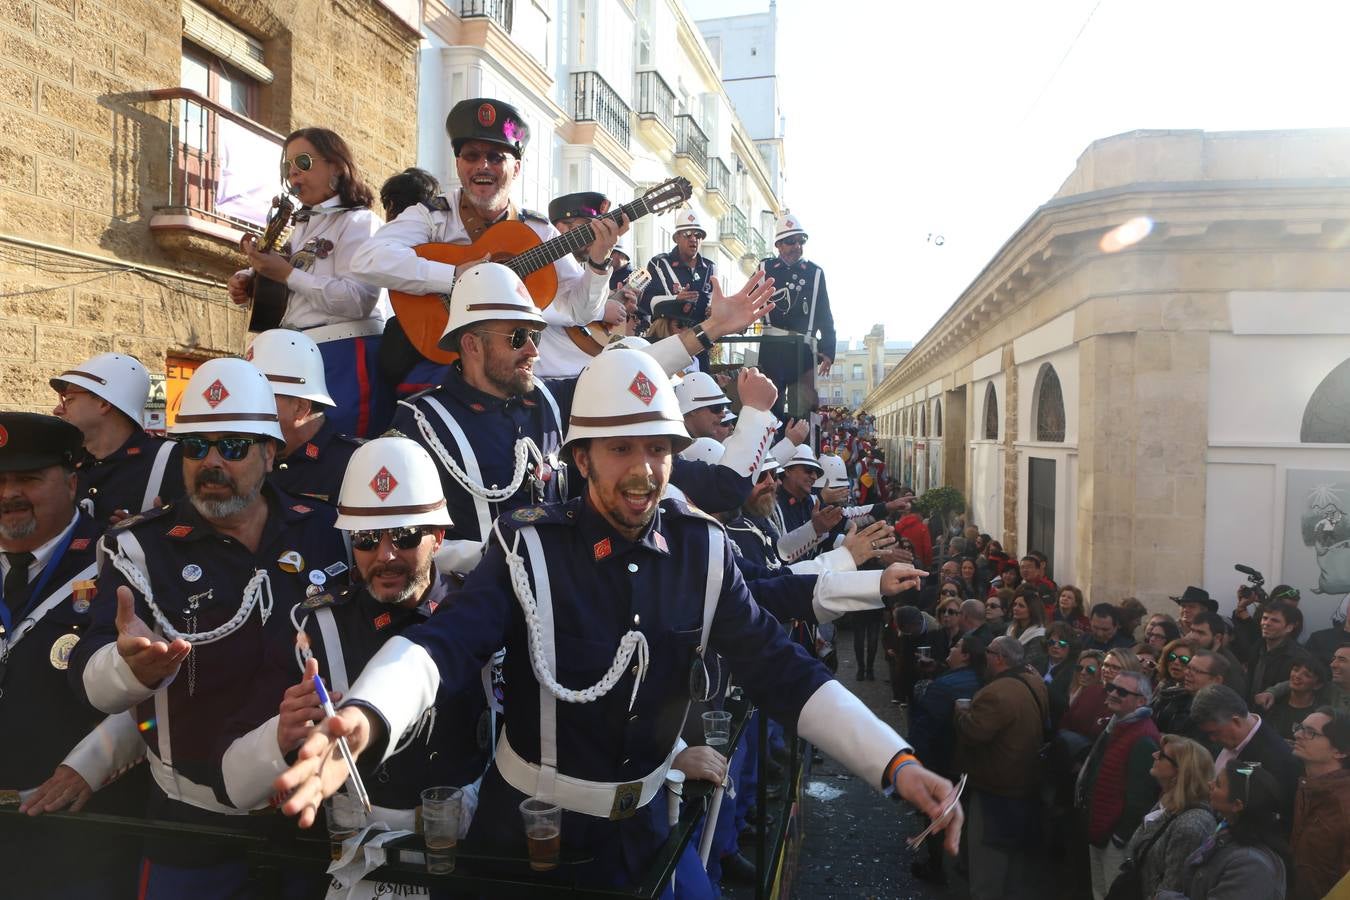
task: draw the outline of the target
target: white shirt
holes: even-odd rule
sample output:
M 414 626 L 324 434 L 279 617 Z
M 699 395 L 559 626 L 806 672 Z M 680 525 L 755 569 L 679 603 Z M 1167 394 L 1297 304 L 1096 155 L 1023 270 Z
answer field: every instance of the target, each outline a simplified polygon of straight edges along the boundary
M 76 510 L 67 526 L 59 533 L 51 539 L 32 551 L 35 559 L 28 565 L 28 583 L 31 585 L 51 559 L 60 543 L 73 531 L 78 520 L 78 511 Z M 0 554 L 0 580 L 8 576 L 10 569 L 9 560 L 4 556 Z
M 351 260 L 352 275 L 374 285 L 416 295 L 449 293 L 455 277 L 455 266 L 418 257 L 412 248 L 430 242 L 470 244 L 468 233 L 459 215 L 460 187 L 443 194 L 449 207 L 447 211 L 432 210 L 420 203 L 411 205 L 392 222 L 386 224 L 359 247 Z M 568 252 L 554 264 L 558 277 L 558 291 L 549 310 L 568 324 L 585 324 L 602 318 L 608 291 L 609 272 L 598 273 L 581 264 Z M 525 222 L 544 241 L 560 235 L 550 223 L 531 219 Z
M 1261 726 L 1261 717 L 1254 715 L 1255 724 L 1237 747 L 1231 750 L 1224 748 L 1215 760 L 1215 772 L 1222 771 L 1230 760 L 1238 756 L 1252 739 Z

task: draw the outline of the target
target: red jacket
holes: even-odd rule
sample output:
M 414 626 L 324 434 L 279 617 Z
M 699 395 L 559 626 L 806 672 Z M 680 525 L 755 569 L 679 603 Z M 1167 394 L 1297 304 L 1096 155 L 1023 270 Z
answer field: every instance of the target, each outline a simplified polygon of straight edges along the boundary
M 909 539 L 915 548 L 916 561 L 921 563 L 924 568 L 928 568 L 932 562 L 933 549 L 931 536 L 928 529 L 921 516 L 915 513 L 909 513 L 902 517 L 897 523 L 894 530 L 898 539 L 902 537 Z

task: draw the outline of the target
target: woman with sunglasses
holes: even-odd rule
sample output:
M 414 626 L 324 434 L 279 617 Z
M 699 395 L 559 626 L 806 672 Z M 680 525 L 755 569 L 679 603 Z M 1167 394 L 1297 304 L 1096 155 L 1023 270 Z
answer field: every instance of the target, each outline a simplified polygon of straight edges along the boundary
M 1296 794 L 1291 846 L 1295 870 L 1293 881 L 1295 900 L 1314 900 L 1331 895 L 1334 887 L 1350 868 L 1350 713 L 1323 706 L 1307 716 L 1295 729 L 1294 754 L 1303 762 L 1304 774 Z
M 1277 779 L 1259 765 L 1232 759 L 1218 772 L 1210 788 L 1210 805 L 1220 821 L 1216 829 L 1185 862 L 1180 890 L 1161 890 L 1155 896 L 1157 900 L 1284 900 L 1289 866 L 1288 846 L 1281 833 L 1279 814 L 1283 804 Z
M 1088 633 L 1090 626 L 1090 621 L 1087 615 L 1083 593 L 1079 588 L 1073 585 L 1064 585 L 1060 587 L 1052 620 L 1056 622 L 1066 622 L 1081 633 Z
M 1007 635 L 1014 637 L 1023 645 L 1027 663 L 1035 667 L 1044 676 L 1048 662 L 1045 642 L 1044 607 L 1033 589 L 1025 588 L 1015 595 L 1010 606 L 1010 623 L 1007 629 Z
M 1161 890 L 1180 890 L 1184 887 L 1185 861 L 1213 832 L 1217 823 L 1209 806 L 1210 784 L 1214 776 L 1213 760 L 1207 749 L 1192 740 L 1172 734 L 1163 734 L 1159 748 L 1153 752 L 1153 762 L 1148 774 L 1160 790 L 1159 801 L 1146 816 L 1125 847 L 1126 862 L 1122 871 L 1129 869 L 1137 875 L 1139 891 L 1132 896 L 1138 900 L 1150 900 Z
M 1076 665 L 1081 646 L 1077 632 L 1066 622 L 1052 622 L 1046 630 L 1047 665 L 1044 677 L 1050 697 L 1052 727 L 1058 728 L 1059 721 L 1069 706 L 1069 694 L 1077 675 Z
M 1122 671 L 1141 672 L 1143 667 L 1132 652 L 1118 648 L 1103 655 L 1098 651 L 1088 650 L 1080 654 L 1077 664 L 1076 690 L 1071 691 L 1070 707 L 1060 723 L 1061 730 L 1071 731 L 1094 741 L 1105 727 L 1110 715 L 1107 707 L 1105 686 Z
M 367 438 L 384 432 L 392 412 L 393 397 L 379 377 L 378 350 L 389 311 L 379 288 L 353 276 L 351 263 L 358 247 L 373 235 L 380 224 L 371 209 L 375 193 L 365 182 L 345 139 L 329 129 L 311 127 L 295 130 L 286 138 L 280 176 L 300 204 L 287 244 L 277 252 L 261 253 L 248 242 L 245 247 L 251 268 L 234 274 L 227 285 L 231 299 L 239 305 L 248 302 L 250 281 L 259 275 L 284 285 L 289 294 L 279 327 L 304 332 L 319 345 L 328 389 L 337 405 L 326 413 L 338 433 Z
M 944 585 L 939 593 L 940 598 L 937 608 L 937 617 L 940 629 L 947 635 L 949 645 L 955 643 L 961 634 L 960 610 L 963 599 L 958 588 L 951 585 Z
M 1186 668 L 1189 664 L 1193 651 L 1193 646 L 1184 637 L 1172 641 L 1163 647 L 1159 655 L 1158 666 L 1158 678 L 1162 687 L 1184 684 Z
M 985 601 L 986 614 L 986 621 L 995 635 L 1005 634 L 1008 627 L 1007 617 L 1015 594 L 1013 590 L 1008 588 L 1003 588 Z

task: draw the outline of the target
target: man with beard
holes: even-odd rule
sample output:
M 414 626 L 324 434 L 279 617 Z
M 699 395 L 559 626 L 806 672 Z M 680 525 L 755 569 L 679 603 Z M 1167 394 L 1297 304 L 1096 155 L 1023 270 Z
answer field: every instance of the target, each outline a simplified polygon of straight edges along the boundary
M 805 416 L 816 399 L 815 374 L 827 375 L 834 361 L 836 337 L 823 270 L 816 264 L 803 258 L 807 235 L 796 215 L 784 213 L 777 221 L 774 241 L 779 256 L 761 261 L 761 269 L 777 283 L 780 302 L 767 321 L 763 332 L 768 335 L 805 337 L 805 343 L 764 343 L 760 355 L 761 364 L 777 385 L 787 412 L 794 416 Z
M 690 700 L 711 690 L 702 654 L 708 649 L 723 656 L 750 698 L 769 714 L 798 724 L 800 733 L 880 790 L 894 788 L 923 812 L 936 817 L 952 786 L 919 765 L 902 739 L 786 638 L 778 624 L 751 601 L 719 525 L 676 500 L 660 500 L 670 476 L 673 452 L 689 443 L 673 393 L 661 369 L 644 353 L 620 350 L 602 354 L 580 377 L 566 443 L 587 483 L 586 495 L 568 503 L 524 507 L 496 520 L 489 552 L 449 611 L 386 643 L 348 694 L 343 708 L 305 741 L 294 764 L 273 786 L 288 797 L 283 809 L 309 827 L 321 800 L 347 780 L 346 765 L 331 755 L 333 736 L 344 735 L 356 757 L 384 758 L 436 699 L 476 684 L 482 664 L 504 642 L 507 704 L 505 728 L 468 838 L 489 853 L 519 854 L 522 828 L 515 808 L 526 797 L 540 797 L 563 807 L 560 841 L 564 857 L 588 860 L 536 876 L 594 888 L 633 885 L 646 875 L 668 831 L 665 802 L 656 801 L 670 767 L 686 751 L 677 740 Z M 961 815 L 957 809 L 946 822 L 948 852 L 957 851 Z
M 311 677 L 321 674 L 330 690 L 345 695 L 366 664 L 386 641 L 427 620 L 439 608 L 453 606 L 452 581 L 434 570 L 433 559 L 450 521 L 434 461 L 419 444 L 402 437 L 381 437 L 361 446 L 351 458 L 341 489 L 336 527 L 350 535 L 358 583 L 344 591 L 326 591 L 308 598 L 292 610 L 300 656 L 304 661 L 303 678 L 287 690 L 277 715 L 236 743 L 225 756 L 225 786 L 238 805 L 249 806 L 264 802 L 271 794 L 271 781 L 286 767 L 285 757 L 299 747 L 315 721 L 323 719 Z M 493 731 L 483 684 L 473 684 L 457 695 L 438 698 L 436 727 L 426 727 L 365 781 L 374 807 L 372 819 L 412 831 L 421 789 L 436 784 L 465 788 L 465 828 L 476 803 L 478 780 L 488 764 Z
M 779 483 L 773 523 L 780 537 L 778 549 L 783 559 L 793 562 L 815 555 L 817 549 L 828 536 L 839 528 L 844 518 L 844 510 L 838 505 L 823 505 L 812 492 L 816 479 L 825 473 L 809 445 L 803 444 L 796 448 L 793 457 L 783 464 L 781 479 Z
M 204 363 L 191 377 L 171 433 L 182 448 L 187 499 L 119 522 L 103 539 L 103 563 L 90 629 L 71 654 L 70 681 L 94 708 L 110 714 L 133 710 L 153 780 L 148 811 L 151 818 L 190 825 L 249 827 L 265 821 L 250 816 L 225 790 L 221 761 L 233 741 L 268 719 L 296 675 L 289 612 L 307 593 L 341 586 L 350 561 L 329 509 L 294 500 L 265 482 L 283 438 L 271 387 L 262 373 L 240 358 L 218 358 Z M 141 873 L 142 897 L 247 897 L 247 868 L 235 848 L 158 837 L 147 840 Z
M 59 399 L 53 413 L 80 429 L 83 435 L 83 451 L 75 461 L 80 506 L 105 527 L 113 519 L 152 508 L 157 498 L 166 503 L 182 494 L 181 463 L 173 443 L 144 432 L 144 414 L 150 388 L 150 376 L 139 360 L 126 354 L 106 353 L 93 357 L 49 380 Z
M 670 251 L 653 256 L 645 268 L 652 278 L 645 289 L 637 308 L 640 319 L 645 323 L 650 321 L 654 313 L 653 304 L 658 297 L 672 296 L 679 300 L 693 303 L 693 321 L 695 325 L 708 317 L 716 271 L 716 263 L 700 254 L 701 243 L 708 236 L 694 210 L 686 210 L 676 214 L 673 232 L 674 247 Z M 700 368 L 707 371 L 708 359 L 703 355 Z
M 451 139 L 459 186 L 437 196 L 428 204 L 415 204 L 384 226 L 357 251 L 351 263 L 353 275 L 373 285 L 419 295 L 449 294 L 458 272 L 455 266 L 418 257 L 413 248 L 428 242 L 470 244 L 482 237 L 494 224 L 509 220 L 523 221 L 544 241 L 560 234 L 541 214 L 517 208 L 511 197 L 531 131 L 515 107 L 493 98 L 472 98 L 457 103 L 446 118 L 446 130 Z M 596 239 L 588 247 L 584 265 L 569 254 L 554 262 L 559 286 L 550 309 L 566 324 L 585 324 L 603 317 L 612 251 L 618 237 L 628 229 L 626 221 L 620 226 L 607 219 L 597 219 L 592 226 Z M 409 383 L 442 385 L 449 367 L 425 359 L 404 377 Z
M 322 357 L 317 344 L 301 332 L 275 329 L 260 333 L 250 345 L 245 356 L 266 378 L 274 391 L 280 426 L 285 442 L 270 478 L 275 486 L 292 496 L 307 496 L 330 503 L 337 497 L 349 460 L 360 445 L 359 439 L 340 434 L 324 409 L 336 406 L 327 389 Z
M 91 792 L 103 786 L 103 779 L 92 776 L 88 760 L 67 756 L 102 720 L 69 685 L 65 672 L 71 654 L 91 620 L 90 605 L 95 591 L 97 538 L 104 528 L 76 507 L 77 479 L 73 466 L 83 440 L 77 427 L 51 416 L 6 411 L 0 414 L 0 573 L 3 577 L 0 599 L 0 727 L 8 738 L 0 743 L 0 804 L 23 804 L 22 810 L 34 814 L 66 808 L 125 814 L 136 813 L 127 783 L 100 792 L 91 802 Z M 114 841 L 74 854 L 55 830 L 9 830 L 0 846 L 6 896 L 43 898 L 130 897 L 136 843 Z M 108 887 L 121 880 L 123 890 Z
M 534 371 L 543 320 L 518 277 L 505 265 L 485 262 L 466 271 L 455 284 L 443 346 L 460 354 L 441 387 L 400 401 L 393 428 L 424 445 L 442 468 L 442 487 L 453 523 L 437 561 L 447 573 L 466 574 L 479 562 L 493 519 L 522 505 L 567 497 L 559 449 L 576 379 L 536 379 Z M 706 323 L 707 335 L 718 336 L 738 331 L 763 312 L 769 286 L 751 280 L 739 295 L 719 299 L 713 318 Z M 749 467 L 727 482 L 714 479 L 710 492 L 697 494 L 686 482 L 691 497 L 700 505 L 711 499 L 713 510 L 737 505 L 749 489 Z M 645 348 L 669 373 L 681 370 L 700 343 L 686 333 Z M 759 414 L 766 430 L 771 418 L 766 409 Z M 731 501 L 718 503 L 720 495 L 733 494 Z

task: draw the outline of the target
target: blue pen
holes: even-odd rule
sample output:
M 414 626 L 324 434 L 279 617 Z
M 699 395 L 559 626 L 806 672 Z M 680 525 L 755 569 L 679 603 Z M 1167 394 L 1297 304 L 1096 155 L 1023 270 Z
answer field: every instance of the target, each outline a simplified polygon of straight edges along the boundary
M 345 737 L 338 737 L 337 742 L 338 748 L 349 769 L 349 781 L 355 793 L 365 812 L 371 813 L 371 806 L 368 795 L 359 775 Z M 316 674 L 312 679 L 322 708 L 327 717 L 336 717 L 336 712 L 320 676 Z

